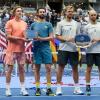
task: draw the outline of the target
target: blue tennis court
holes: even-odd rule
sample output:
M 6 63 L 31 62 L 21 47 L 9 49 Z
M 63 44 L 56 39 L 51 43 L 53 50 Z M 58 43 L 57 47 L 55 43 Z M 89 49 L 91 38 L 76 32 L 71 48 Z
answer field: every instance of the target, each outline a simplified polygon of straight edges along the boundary
M 90 100 L 99 100 L 100 98 L 100 81 L 98 76 L 99 76 L 98 72 L 97 67 L 94 66 L 93 68 L 92 75 L 91 83 L 92 87 L 92 92 L 91 96 L 86 96 L 86 94 L 82 95 L 74 95 L 73 92 L 74 88 L 73 85 L 72 72 L 71 67 L 69 65 L 65 67 L 62 83 L 63 81 L 62 89 L 63 95 L 61 96 L 46 96 L 46 83 L 45 72 L 45 68 L 43 64 L 41 70 L 41 71 L 40 75 L 41 73 L 41 92 L 42 92 L 41 96 L 37 97 L 36 95 L 35 97 L 35 90 L 34 75 L 31 68 L 31 66 L 30 64 L 28 69 L 26 69 L 26 83 L 27 91 L 29 92 L 29 96 L 21 96 L 20 93 L 19 85 L 18 72 L 16 74 L 16 69 L 13 71 L 11 83 L 11 88 L 12 96 L 10 97 L 6 97 L 5 94 L 5 76 L 2 72 L 2 70 L 0 73 L 2 73 L 0 77 L 0 100 L 28 100 L 26 99 L 33 100 L 50 100 L 50 99 L 54 100 L 58 99 L 59 100 L 63 99 L 64 100 L 81 100 L 79 99 L 85 100 L 83 99 Z M 80 85 L 84 93 L 85 93 L 85 73 L 86 65 L 83 65 L 82 68 L 79 68 L 80 79 L 79 82 L 80 80 Z M 52 87 L 54 94 L 56 90 L 56 70 L 54 66 L 52 68 Z M 1 68 L 3 66 L 1 65 L 0 65 Z

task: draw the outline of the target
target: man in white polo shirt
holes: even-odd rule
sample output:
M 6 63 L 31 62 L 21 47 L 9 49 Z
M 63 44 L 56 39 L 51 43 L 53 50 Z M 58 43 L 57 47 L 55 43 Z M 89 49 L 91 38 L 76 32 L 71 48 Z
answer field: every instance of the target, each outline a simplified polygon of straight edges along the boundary
M 98 66 L 99 71 L 100 73 L 100 22 L 97 22 L 97 15 L 96 11 L 92 10 L 90 11 L 89 12 L 89 17 L 90 23 L 89 21 L 88 25 L 85 26 L 85 32 L 90 36 L 92 41 L 92 45 L 88 48 L 87 47 L 86 59 L 87 63 L 86 76 L 86 94 L 89 95 L 91 94 L 90 82 L 91 76 L 91 72 L 93 64 L 96 64 L 94 65 Z
M 60 21 L 57 25 L 56 32 L 56 38 L 60 40 L 62 42 L 59 44 L 58 57 L 58 64 L 59 66 L 57 70 L 57 88 L 56 95 L 60 95 L 62 94 L 61 85 L 62 76 L 65 66 L 68 62 L 69 61 L 71 66 L 72 66 L 73 77 L 75 85 L 74 94 L 77 94 L 82 95 L 83 93 L 80 88 L 78 82 L 79 82 L 78 67 L 78 54 L 76 46 L 74 44 L 74 39 L 76 35 L 76 34 L 80 33 L 80 26 L 78 26 L 78 23 L 74 20 L 72 19 L 74 10 L 73 6 L 70 6 L 70 5 L 66 7 L 65 11 L 65 15 L 66 15 L 64 20 Z

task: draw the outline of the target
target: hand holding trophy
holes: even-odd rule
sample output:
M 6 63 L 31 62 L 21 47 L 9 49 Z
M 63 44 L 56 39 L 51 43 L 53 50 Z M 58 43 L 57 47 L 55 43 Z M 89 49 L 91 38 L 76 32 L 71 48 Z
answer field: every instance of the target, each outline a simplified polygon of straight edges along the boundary
M 39 32 L 38 32 L 34 30 L 28 30 L 26 36 L 29 41 L 34 40 L 36 40 L 38 37 Z

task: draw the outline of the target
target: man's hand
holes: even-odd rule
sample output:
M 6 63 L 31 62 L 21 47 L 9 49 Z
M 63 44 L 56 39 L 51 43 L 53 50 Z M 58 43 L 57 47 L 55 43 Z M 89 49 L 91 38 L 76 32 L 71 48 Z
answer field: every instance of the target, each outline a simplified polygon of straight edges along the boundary
M 92 44 L 94 44 L 100 41 L 99 39 L 93 39 L 92 42 Z
M 98 39 L 93 39 L 92 42 L 99 42 L 100 40 Z
M 74 38 L 69 38 L 65 40 L 68 42 L 70 42 L 75 43 Z
M 43 40 L 43 38 L 38 36 L 39 37 L 34 38 L 34 40 L 41 41 Z

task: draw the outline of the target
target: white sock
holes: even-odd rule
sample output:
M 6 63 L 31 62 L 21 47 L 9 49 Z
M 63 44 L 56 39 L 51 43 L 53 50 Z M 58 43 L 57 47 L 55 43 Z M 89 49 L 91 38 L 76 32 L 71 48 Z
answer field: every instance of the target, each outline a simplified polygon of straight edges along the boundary
M 57 84 L 57 88 L 60 88 L 61 86 L 61 84 Z
M 6 89 L 9 90 L 10 90 L 10 83 L 6 83 Z
M 74 84 L 75 88 L 79 87 L 79 85 L 80 84 L 76 83 Z
M 90 82 L 87 82 L 86 85 L 90 85 Z
M 80 85 L 77 83 L 75 83 L 74 86 L 76 86 L 76 87 Z
M 25 86 L 24 82 L 21 82 L 20 84 L 21 90 L 25 90 Z

